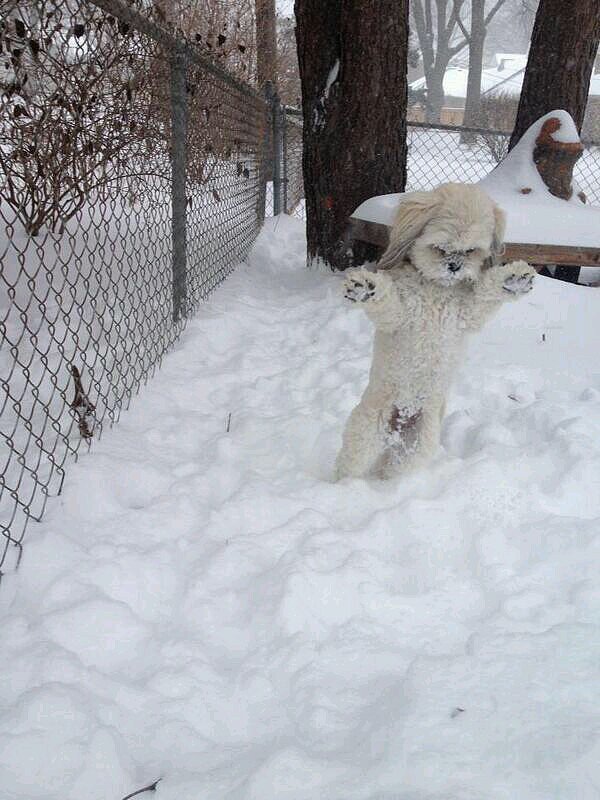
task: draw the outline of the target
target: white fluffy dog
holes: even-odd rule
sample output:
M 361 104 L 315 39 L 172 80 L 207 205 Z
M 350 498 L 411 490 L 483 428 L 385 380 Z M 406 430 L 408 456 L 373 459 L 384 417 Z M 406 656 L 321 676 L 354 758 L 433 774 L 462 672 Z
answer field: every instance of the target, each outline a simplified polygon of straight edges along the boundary
M 432 191 L 411 193 L 401 204 L 390 235 L 390 243 L 377 266 L 377 273 L 362 269 L 349 271 L 344 284 L 346 299 L 362 307 L 375 326 L 374 353 L 368 386 L 346 425 L 336 467 L 337 476 L 387 476 L 419 466 L 431 458 L 438 446 L 446 395 L 457 365 L 466 333 L 480 328 L 505 299 L 515 298 L 531 290 L 535 271 L 523 260 L 496 266 L 496 256 L 501 252 L 505 221 L 504 212 L 476 185 L 445 184 Z

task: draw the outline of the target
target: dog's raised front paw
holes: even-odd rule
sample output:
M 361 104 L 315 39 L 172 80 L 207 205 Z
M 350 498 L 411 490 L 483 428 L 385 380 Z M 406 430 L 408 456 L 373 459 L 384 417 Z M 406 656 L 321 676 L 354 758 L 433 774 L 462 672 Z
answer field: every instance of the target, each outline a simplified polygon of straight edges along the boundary
M 389 277 L 362 269 L 350 271 L 344 281 L 343 288 L 345 298 L 350 301 L 362 303 L 379 300 L 386 294 L 389 287 Z
M 506 265 L 506 269 L 509 273 L 503 282 L 502 288 L 506 291 L 512 294 L 527 294 L 533 287 L 533 281 L 536 274 L 535 270 L 523 261 L 517 261 Z

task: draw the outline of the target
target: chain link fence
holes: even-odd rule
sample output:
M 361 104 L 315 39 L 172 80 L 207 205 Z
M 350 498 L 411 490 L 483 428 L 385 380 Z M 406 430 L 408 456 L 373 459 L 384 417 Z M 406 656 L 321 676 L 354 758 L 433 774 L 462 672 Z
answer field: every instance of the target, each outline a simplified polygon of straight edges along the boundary
M 281 114 L 283 167 L 282 171 L 283 191 L 282 211 L 303 218 L 304 214 L 304 192 L 302 162 L 303 132 L 302 127 L 302 115 L 300 110 L 284 107 Z
M 266 209 L 268 214 L 273 215 L 284 213 L 304 218 L 304 193 L 302 159 L 303 137 L 302 110 L 283 105 L 272 86 L 267 84 L 266 98 L 270 111 L 269 118 L 270 122 L 269 139 L 271 143 L 269 151 L 273 156 L 267 189 Z
M 434 125 L 428 123 L 408 122 L 408 137 L 407 190 L 428 189 L 446 181 L 477 182 L 487 175 L 507 155 L 510 132 L 475 128 Z M 585 149 L 574 170 L 574 177 L 586 194 L 590 203 L 600 206 L 600 143 L 583 141 Z
M 488 129 L 435 125 L 427 123 L 409 122 L 407 126 L 408 146 L 407 177 L 406 191 L 432 188 L 443 182 L 477 182 L 487 175 L 507 153 L 510 133 Z M 279 212 L 284 211 L 304 217 L 304 203 L 297 198 L 302 195 L 302 161 L 301 128 L 298 128 L 297 138 L 293 138 L 294 145 L 284 150 L 284 164 Z M 600 205 L 600 143 L 584 142 L 585 150 L 575 167 L 574 174 L 577 181 L 586 194 L 590 203 Z M 284 181 L 285 174 L 299 176 L 299 181 Z
M 1 188 L 0 297 L 2 400 L 0 407 L 0 570 L 17 565 L 27 523 L 41 518 L 48 498 L 60 492 L 67 460 L 113 424 L 180 335 L 190 313 L 249 251 L 264 218 L 267 108 L 263 97 L 200 54 L 198 49 L 134 6 L 121 0 L 3 0 L 0 27 L 0 172 Z

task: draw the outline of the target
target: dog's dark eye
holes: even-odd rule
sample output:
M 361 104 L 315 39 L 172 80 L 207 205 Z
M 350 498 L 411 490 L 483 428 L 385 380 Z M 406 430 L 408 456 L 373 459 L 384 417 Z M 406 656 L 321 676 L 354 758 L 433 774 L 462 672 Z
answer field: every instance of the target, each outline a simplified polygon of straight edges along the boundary
M 474 253 L 476 248 L 469 248 L 471 249 L 467 249 L 463 252 L 468 255 Z

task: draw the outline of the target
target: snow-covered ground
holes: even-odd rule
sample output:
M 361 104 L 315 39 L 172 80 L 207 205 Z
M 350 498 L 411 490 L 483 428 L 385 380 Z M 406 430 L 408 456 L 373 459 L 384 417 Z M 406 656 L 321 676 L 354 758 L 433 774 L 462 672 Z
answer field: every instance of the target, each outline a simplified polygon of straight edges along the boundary
M 600 793 L 600 377 L 598 366 L 599 295 L 594 290 L 540 278 L 532 295 L 504 310 L 474 341 L 450 399 L 441 450 L 429 470 L 387 483 L 329 480 L 344 420 L 366 382 L 372 331 L 364 314 L 341 304 L 339 276 L 305 270 L 302 223 L 282 217 L 268 223 L 249 260 L 213 294 L 165 361 L 160 372 L 114 429 L 68 470 L 63 496 L 49 504 L 45 521 L 31 528 L 20 571 L 2 579 L 0 674 L 0 794 L 2 800 L 116 800 L 160 778 L 156 800 L 594 800 Z

